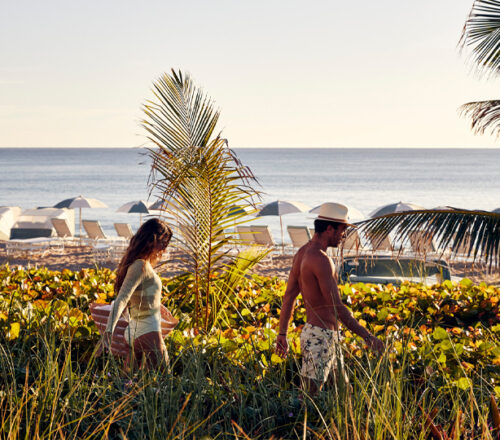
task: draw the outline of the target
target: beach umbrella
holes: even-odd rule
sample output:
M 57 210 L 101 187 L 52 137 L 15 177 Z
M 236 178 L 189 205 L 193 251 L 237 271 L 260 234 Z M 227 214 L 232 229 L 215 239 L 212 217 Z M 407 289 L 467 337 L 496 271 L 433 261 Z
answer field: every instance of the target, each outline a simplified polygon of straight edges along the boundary
M 154 209 L 152 208 L 152 204 L 146 201 L 140 200 L 128 202 L 118 208 L 116 212 L 133 213 L 140 213 L 140 224 L 142 224 L 142 214 L 153 214 Z
M 310 207 L 300 202 L 292 201 L 284 201 L 278 200 L 269 203 L 263 206 L 257 214 L 258 217 L 265 216 L 280 216 L 281 237 L 282 249 L 284 249 L 284 238 L 283 231 L 282 216 L 288 214 L 309 211 Z
M 348 220 L 352 222 L 356 221 L 360 221 L 364 219 L 365 219 L 366 216 L 360 211 L 358 209 L 348 205 L 341 203 L 348 208 Z M 319 205 L 309 211 L 311 213 L 318 214 L 322 205 Z
M 150 205 L 150 209 L 153 210 L 161 210 L 178 211 L 182 211 L 183 209 L 178 203 L 173 200 L 168 200 L 158 199 L 158 200 Z
M 246 214 L 247 215 L 255 215 L 258 211 L 253 207 L 249 205 L 242 206 L 238 205 L 233 205 L 228 208 L 228 212 L 227 216 L 229 217 Z
M 423 210 L 427 209 L 421 206 L 411 203 L 401 202 L 400 202 L 387 205 L 377 208 L 368 215 L 372 218 L 378 217 L 389 214 L 395 213 L 412 211 L 419 210 Z
M 107 208 L 108 206 L 104 203 L 96 199 L 88 198 L 79 195 L 79 196 L 63 200 L 55 205 L 54 204 L 54 208 L 68 208 L 72 209 L 79 208 L 79 235 L 81 239 L 82 214 L 82 208 Z

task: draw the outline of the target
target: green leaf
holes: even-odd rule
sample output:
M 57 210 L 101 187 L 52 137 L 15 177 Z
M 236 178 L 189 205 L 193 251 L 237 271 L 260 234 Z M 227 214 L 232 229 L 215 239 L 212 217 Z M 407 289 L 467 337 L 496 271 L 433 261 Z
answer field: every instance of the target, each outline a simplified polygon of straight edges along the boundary
M 460 285 L 463 287 L 469 288 L 473 286 L 474 284 L 470 279 L 466 278 L 465 278 L 460 281 Z
M 456 384 L 460 389 L 465 390 L 469 389 L 471 385 L 470 380 L 467 378 L 463 377 L 456 381 Z
M 389 314 L 388 310 L 384 306 L 377 314 L 377 319 L 380 321 L 385 321 L 385 320 Z
M 434 339 L 439 340 L 440 340 L 444 339 L 448 337 L 446 330 L 440 327 L 436 327 L 432 335 Z

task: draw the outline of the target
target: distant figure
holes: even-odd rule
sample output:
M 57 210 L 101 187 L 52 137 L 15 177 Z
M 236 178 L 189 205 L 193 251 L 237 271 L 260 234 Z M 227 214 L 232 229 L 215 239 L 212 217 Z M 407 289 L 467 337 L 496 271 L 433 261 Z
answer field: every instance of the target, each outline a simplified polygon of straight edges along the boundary
M 145 362 L 148 367 L 155 368 L 162 365 L 166 366 L 168 362 L 168 356 L 161 332 L 161 295 L 162 285 L 161 280 L 151 266 L 160 260 L 172 237 L 172 231 L 166 223 L 158 219 L 154 218 L 144 223 L 131 239 L 127 250 L 121 260 L 117 270 L 117 277 L 114 288 L 117 295 L 110 313 L 103 339 L 104 345 L 109 346 L 117 323 L 125 308 L 129 305 L 130 322 L 124 334 L 125 339 L 132 349 L 130 357 L 127 361 L 128 366 L 133 367 L 137 361 Z
M 348 208 L 344 205 L 333 203 L 326 203 L 321 206 L 319 215 L 314 222 L 315 232 L 311 241 L 300 248 L 293 260 L 286 291 L 284 296 L 280 315 L 279 334 L 277 340 L 276 353 L 285 358 L 288 352 L 287 330 L 297 296 L 302 293 L 306 309 L 307 321 L 303 328 L 300 340 L 301 344 L 302 360 L 301 374 L 306 390 L 315 395 L 324 385 L 330 372 L 334 373 L 342 369 L 343 359 L 339 344 L 339 320 L 349 329 L 363 338 L 370 349 L 380 353 L 384 348 L 383 343 L 358 323 L 341 300 L 338 289 L 335 265 L 326 252 L 328 247 L 337 247 L 343 240 L 346 228 L 351 225 L 347 222 Z

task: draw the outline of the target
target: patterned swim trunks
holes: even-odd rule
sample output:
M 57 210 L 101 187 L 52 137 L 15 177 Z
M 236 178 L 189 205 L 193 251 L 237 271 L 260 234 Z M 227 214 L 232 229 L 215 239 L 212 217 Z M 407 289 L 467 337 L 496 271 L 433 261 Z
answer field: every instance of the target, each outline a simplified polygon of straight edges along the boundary
M 319 327 L 306 323 L 303 328 L 300 339 L 302 355 L 302 359 L 301 376 L 316 380 L 319 383 L 325 383 L 331 371 L 335 378 L 338 370 L 341 370 L 341 374 L 347 380 L 344 370 L 344 365 L 342 353 L 339 341 L 339 335 L 337 331 Z

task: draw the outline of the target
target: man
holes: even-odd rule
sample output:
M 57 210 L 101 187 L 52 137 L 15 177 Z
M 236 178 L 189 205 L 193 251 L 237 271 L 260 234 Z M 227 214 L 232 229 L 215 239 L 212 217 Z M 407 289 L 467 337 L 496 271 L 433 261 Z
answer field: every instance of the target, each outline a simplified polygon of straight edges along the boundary
M 301 373 L 307 390 L 313 395 L 322 388 L 330 372 L 334 373 L 343 362 L 339 348 L 338 319 L 350 330 L 362 337 L 370 349 L 380 353 L 384 347 L 382 342 L 359 324 L 341 300 L 337 284 L 337 277 L 334 263 L 326 252 L 328 247 L 336 247 L 342 242 L 347 226 L 353 226 L 347 222 L 348 210 L 346 206 L 335 203 L 326 203 L 321 206 L 319 214 L 314 223 L 315 233 L 311 241 L 299 249 L 293 260 L 286 291 L 283 300 L 280 318 L 279 334 L 277 339 L 276 352 L 282 357 L 287 356 L 288 346 L 286 335 L 297 295 L 302 292 L 306 310 L 307 322 L 302 331 L 301 338 L 302 364 Z

